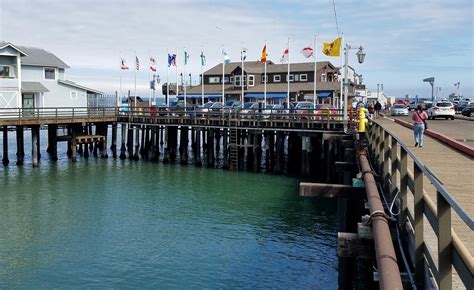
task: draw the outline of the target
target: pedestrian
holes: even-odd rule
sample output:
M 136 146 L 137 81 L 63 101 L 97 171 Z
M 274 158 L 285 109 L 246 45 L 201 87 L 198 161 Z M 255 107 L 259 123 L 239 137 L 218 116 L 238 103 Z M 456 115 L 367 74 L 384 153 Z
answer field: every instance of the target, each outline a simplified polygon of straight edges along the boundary
M 426 128 L 427 130 L 426 121 L 428 118 L 428 116 L 424 110 L 423 112 L 422 106 L 418 105 L 416 110 L 413 114 L 412 119 L 414 122 L 413 131 L 414 129 L 415 147 L 423 147 L 423 135 Z
M 382 107 L 381 103 L 377 100 L 377 101 L 374 107 L 375 111 L 375 118 L 378 118 L 380 115 L 380 111 L 382 108 Z

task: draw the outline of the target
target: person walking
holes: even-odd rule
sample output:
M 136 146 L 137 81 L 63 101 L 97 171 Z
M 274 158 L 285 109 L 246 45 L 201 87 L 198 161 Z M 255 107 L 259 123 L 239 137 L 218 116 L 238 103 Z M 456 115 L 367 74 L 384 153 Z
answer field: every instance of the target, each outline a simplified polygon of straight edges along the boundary
M 425 122 L 428 118 L 427 112 L 423 111 L 423 110 L 421 105 L 418 105 L 416 110 L 413 114 L 412 119 L 414 123 L 413 130 L 414 131 L 415 147 L 420 146 L 418 147 L 423 147 L 423 136 L 426 126 L 425 127 Z
M 377 100 L 376 104 L 374 105 L 375 113 L 375 118 L 379 118 L 380 114 L 380 109 L 381 111 L 382 107 L 381 103 Z

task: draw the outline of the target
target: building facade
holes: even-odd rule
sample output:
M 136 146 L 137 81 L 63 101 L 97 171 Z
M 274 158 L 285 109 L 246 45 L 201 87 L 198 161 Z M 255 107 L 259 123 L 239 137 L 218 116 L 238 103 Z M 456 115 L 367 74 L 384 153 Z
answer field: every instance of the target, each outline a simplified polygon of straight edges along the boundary
M 10 43 L 0 42 L 0 108 L 32 108 L 55 107 L 88 107 L 88 100 L 101 96 L 102 92 L 79 85 L 71 81 L 65 79 L 65 71 L 69 66 L 53 54 L 40 48 L 27 47 L 17 46 Z
M 267 62 L 267 71 L 265 79 L 264 63 L 255 61 L 251 62 L 233 62 L 225 65 L 219 64 L 206 71 L 200 78 L 201 84 L 187 88 L 187 99 L 200 99 L 203 90 L 202 83 L 204 83 L 204 95 L 207 100 L 217 100 L 222 101 L 223 83 L 225 100 L 241 100 L 243 86 L 244 101 L 263 101 L 266 81 L 267 103 L 286 103 L 288 88 L 287 81 L 288 77 L 290 81 L 290 102 L 294 102 L 314 99 L 314 77 L 317 81 L 317 102 L 339 105 L 341 99 L 339 69 L 327 61 L 317 63 L 316 71 L 313 63 L 290 63 L 290 72 L 288 76 L 288 64 L 276 64 L 270 61 Z M 353 78 L 349 78 L 349 96 L 355 96 L 355 86 L 359 80 L 353 71 Z M 177 98 L 183 98 L 182 91 Z

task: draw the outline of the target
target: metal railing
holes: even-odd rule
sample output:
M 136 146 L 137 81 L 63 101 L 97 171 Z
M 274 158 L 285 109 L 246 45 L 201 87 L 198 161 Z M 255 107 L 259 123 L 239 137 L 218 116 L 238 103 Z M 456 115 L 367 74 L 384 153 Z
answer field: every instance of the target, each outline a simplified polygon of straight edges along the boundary
M 54 108 L 0 108 L 0 124 L 15 120 L 18 124 L 27 123 L 47 121 L 51 123 L 60 123 L 65 121 L 73 123 L 79 120 L 104 119 L 116 118 L 118 111 L 117 107 L 58 107 Z
M 452 229 L 451 214 L 453 210 L 471 231 L 474 230 L 474 221 L 465 210 L 447 190 L 442 183 L 408 148 L 401 140 L 391 132 L 378 124 L 374 121 L 368 132 L 368 141 L 374 158 L 382 168 L 382 182 L 393 199 L 397 193 L 399 194 L 400 208 L 399 224 L 404 226 L 407 222 L 412 225 L 411 237 L 414 238 L 414 257 L 412 257 L 417 284 L 424 286 L 426 272 L 425 263 L 428 265 L 440 289 L 452 289 L 452 265 L 455 268 L 462 282 L 467 289 L 473 289 L 474 259 L 455 231 Z M 428 221 L 437 237 L 437 253 L 432 253 L 425 243 L 424 228 L 424 217 Z M 437 203 L 435 204 L 425 191 L 424 176 L 431 182 L 430 186 L 436 191 Z M 408 209 L 408 191 L 413 195 L 413 215 Z M 408 169 L 408 157 L 413 161 L 413 173 Z M 397 146 L 400 150 L 400 154 L 398 154 Z M 438 264 L 433 258 L 437 258 Z

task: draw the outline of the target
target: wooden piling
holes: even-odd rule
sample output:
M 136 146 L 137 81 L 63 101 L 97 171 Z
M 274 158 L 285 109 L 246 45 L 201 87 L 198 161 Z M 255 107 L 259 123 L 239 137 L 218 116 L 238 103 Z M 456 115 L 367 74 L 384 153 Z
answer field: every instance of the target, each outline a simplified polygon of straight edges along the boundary
M 39 162 L 38 151 L 38 146 L 39 136 L 38 138 L 39 132 L 39 126 L 32 126 L 31 128 L 32 148 L 32 163 L 33 167 L 37 167 Z
M 215 163 L 214 152 L 214 129 L 212 128 L 208 128 L 207 131 L 207 147 L 206 151 L 207 157 L 207 166 L 210 167 L 214 167 Z
M 195 144 L 194 159 L 194 164 L 199 167 L 202 166 L 201 153 L 201 134 L 202 130 L 200 129 L 196 129 L 195 134 L 196 132 Z
M 229 152 L 228 137 L 229 139 L 228 132 L 229 131 L 226 127 L 225 129 L 224 127 L 222 135 L 223 141 L 223 168 L 225 169 L 229 169 Z
M 8 151 L 8 126 L 4 126 L 3 129 L 3 151 L 2 162 L 4 166 L 7 166 L 9 164 Z
M 100 142 L 102 142 L 102 146 L 101 157 L 103 159 L 108 158 L 107 150 L 108 148 L 107 144 L 108 136 L 108 124 L 106 123 L 104 124 L 102 124 L 101 128 L 102 126 L 101 132 L 104 137 L 103 141 Z
M 284 160 L 284 148 L 285 136 L 284 132 L 278 131 L 276 134 L 276 142 L 275 146 L 276 150 L 275 171 L 275 173 L 280 174 L 283 172 Z
M 135 161 L 139 160 L 140 141 L 140 128 L 137 124 L 135 127 L 134 125 L 135 140 L 134 149 L 133 160 Z
M 259 131 L 255 132 L 254 133 L 253 154 L 253 170 L 254 172 L 258 172 L 260 171 L 261 163 L 261 158 L 262 152 L 261 148 L 262 140 L 262 133 Z
M 23 165 L 24 161 L 24 155 L 25 157 L 24 148 L 24 131 L 23 126 L 16 126 L 16 130 L 17 146 L 17 165 Z
M 114 159 L 117 158 L 117 123 L 113 123 L 112 126 L 112 143 L 111 145 L 112 155 Z
M 76 144 L 76 129 L 74 125 L 72 125 L 71 128 L 71 136 L 70 134 L 71 140 L 70 144 L 71 148 L 71 160 L 72 162 L 76 162 L 77 161 L 76 156 L 77 151 Z
M 122 131 L 120 135 L 120 153 L 119 158 L 123 160 L 124 159 L 126 158 L 125 153 L 127 148 L 125 145 L 125 141 L 127 133 L 127 124 L 122 124 L 121 127 Z
M 163 163 L 168 163 L 170 162 L 169 155 L 169 130 L 168 126 L 165 126 L 163 132 L 164 135 L 163 140 L 164 140 L 163 143 L 164 148 L 163 151 Z
M 133 125 L 129 125 L 128 129 L 127 140 L 127 148 L 130 161 L 131 160 L 133 160 L 133 156 L 134 140 L 134 130 Z
M 181 133 L 180 138 L 181 136 L 180 145 L 180 161 L 182 165 L 187 165 L 188 163 L 188 146 L 189 142 L 188 133 L 189 131 L 187 126 L 182 126 L 181 129 Z

